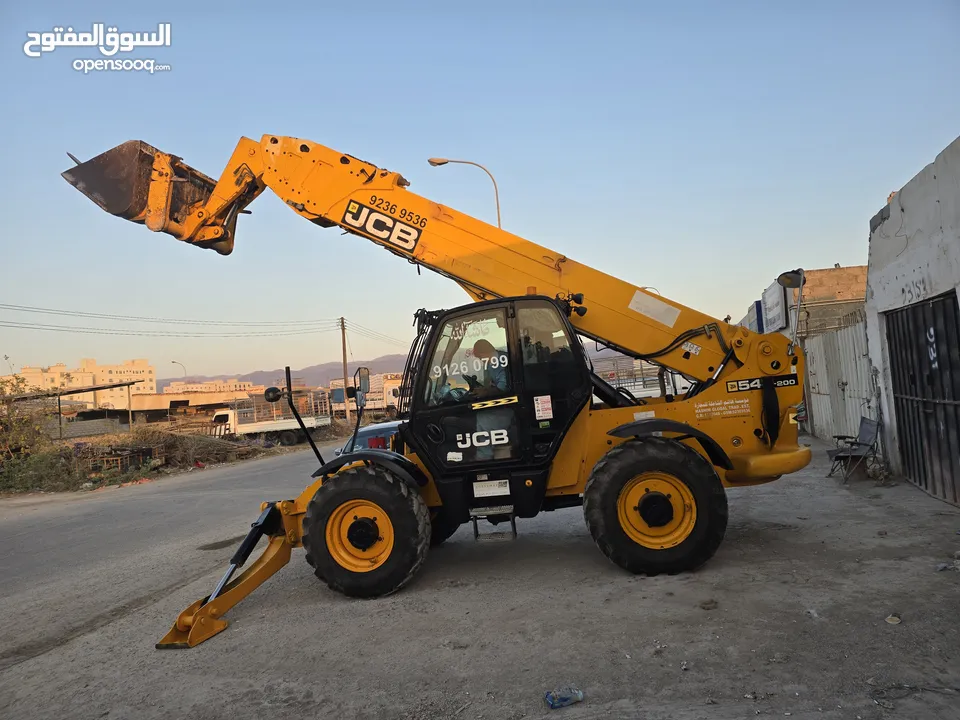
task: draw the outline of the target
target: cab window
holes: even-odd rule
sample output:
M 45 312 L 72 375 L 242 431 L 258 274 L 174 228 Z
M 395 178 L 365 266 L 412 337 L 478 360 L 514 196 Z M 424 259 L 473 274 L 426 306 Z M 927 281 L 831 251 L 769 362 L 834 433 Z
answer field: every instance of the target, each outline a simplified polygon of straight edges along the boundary
M 569 335 L 556 308 L 550 305 L 523 305 L 518 311 L 518 322 L 523 363 L 524 386 L 529 391 L 538 395 L 558 395 L 581 385 L 581 369 L 574 354 Z
M 509 392 L 513 384 L 508 354 L 506 314 L 504 308 L 491 308 L 448 320 L 443 326 L 428 368 L 428 380 L 425 385 L 423 401 L 427 407 L 476 401 L 481 398 L 492 398 Z

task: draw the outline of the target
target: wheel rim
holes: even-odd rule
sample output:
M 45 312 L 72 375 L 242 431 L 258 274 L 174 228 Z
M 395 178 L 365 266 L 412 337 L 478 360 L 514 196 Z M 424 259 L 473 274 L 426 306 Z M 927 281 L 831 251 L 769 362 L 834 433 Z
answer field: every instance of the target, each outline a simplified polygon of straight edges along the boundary
M 326 546 L 333 559 L 343 568 L 352 572 L 369 572 L 378 568 L 390 557 L 394 543 L 394 530 L 388 514 L 378 504 L 365 500 L 351 500 L 343 503 L 334 510 L 327 523 L 325 532 Z
M 643 473 L 626 483 L 618 498 L 618 518 L 622 529 L 631 540 L 644 547 L 654 549 L 666 549 L 680 544 L 692 533 L 696 520 L 696 503 L 688 487 L 676 477 L 663 473 Z

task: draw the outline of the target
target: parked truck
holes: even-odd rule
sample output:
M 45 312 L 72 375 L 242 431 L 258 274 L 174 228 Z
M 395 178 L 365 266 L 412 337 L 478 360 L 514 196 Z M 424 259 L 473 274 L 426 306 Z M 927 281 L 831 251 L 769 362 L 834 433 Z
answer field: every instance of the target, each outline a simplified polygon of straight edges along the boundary
M 306 438 L 290 408 L 278 403 L 268 403 L 264 398 L 258 396 L 247 399 L 234 401 L 229 408 L 221 409 L 216 412 L 212 421 L 218 435 L 240 437 L 255 437 L 289 446 L 304 442 Z M 315 391 L 295 391 L 294 401 L 306 427 L 312 432 L 321 427 L 331 425 L 331 418 L 326 395 Z

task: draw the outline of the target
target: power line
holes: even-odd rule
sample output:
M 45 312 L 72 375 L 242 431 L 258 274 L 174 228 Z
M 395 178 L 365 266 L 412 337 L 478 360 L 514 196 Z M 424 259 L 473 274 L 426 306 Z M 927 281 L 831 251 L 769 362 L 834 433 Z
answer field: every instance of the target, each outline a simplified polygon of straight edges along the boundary
M 97 327 L 58 325 L 15 320 L 0 319 L 0 327 L 31 330 L 83 334 L 118 335 L 149 337 L 194 338 L 230 338 L 277 337 L 324 333 L 339 329 L 339 319 L 268 321 L 241 321 L 171 318 L 114 314 L 0 303 L 0 310 L 80 318 L 93 318 L 126 322 L 160 323 L 218 327 L 272 328 L 268 330 L 197 333 L 168 330 L 126 329 L 111 327 Z M 351 331 L 364 338 L 407 348 L 410 343 L 357 323 L 350 322 Z
M 102 328 L 53 325 L 37 323 L 26 323 L 0 320 L 0 327 L 19 329 L 86 334 L 181 338 L 246 338 L 291 336 L 326 333 L 335 331 L 338 327 L 334 326 L 327 328 L 308 328 L 304 329 L 238 333 L 189 333 L 166 331 L 140 330 L 126 330 L 111 328 Z
M 312 320 L 247 321 L 237 321 L 194 319 L 162 318 L 147 316 L 132 316 L 46 308 L 0 303 L 0 309 L 25 312 L 67 316 L 158 323 L 230 326 L 287 326 L 310 325 L 335 325 L 338 320 L 331 318 L 323 318 Z
M 361 337 L 379 342 L 392 344 L 401 347 L 407 348 L 410 344 L 399 341 L 391 340 L 385 340 L 382 338 L 370 335 L 357 331 L 354 328 L 353 332 L 357 335 Z
M 354 322 L 350 322 L 351 327 L 359 329 L 375 335 L 378 335 L 385 338 L 385 339 L 398 341 L 399 342 L 406 342 L 394 337 L 385 334 L 370 328 L 364 326 Z
M 404 341 L 399 339 L 371 329 L 356 323 L 351 322 L 350 327 L 354 332 L 370 339 L 378 340 L 404 346 L 409 346 L 409 341 Z
M 345 332 L 344 335 L 344 339 L 347 345 L 347 349 L 351 359 L 354 359 L 354 355 L 352 351 L 352 347 L 349 340 L 349 334 Z

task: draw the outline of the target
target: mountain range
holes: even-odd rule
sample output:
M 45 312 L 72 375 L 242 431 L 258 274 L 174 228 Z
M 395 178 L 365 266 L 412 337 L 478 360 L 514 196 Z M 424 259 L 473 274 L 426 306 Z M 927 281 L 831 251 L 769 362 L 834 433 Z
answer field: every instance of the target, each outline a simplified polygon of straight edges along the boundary
M 157 379 L 157 392 L 163 392 L 163 388 L 175 381 L 202 382 L 231 379 L 235 378 L 241 381 L 248 381 L 258 385 L 282 387 L 285 381 L 283 367 L 271 370 L 258 370 L 242 375 L 223 375 L 207 376 L 191 375 L 184 378 L 180 377 Z M 297 369 L 290 368 L 292 378 L 302 380 L 308 387 L 329 386 L 331 380 L 343 377 L 342 362 L 329 362 Z M 351 378 L 358 367 L 367 366 L 372 374 L 398 372 L 402 372 L 406 358 L 406 354 L 390 354 L 373 359 L 348 362 L 348 373 Z
M 251 382 L 255 385 L 263 385 L 268 387 L 274 385 L 283 387 L 284 381 L 284 368 L 270 370 L 258 370 L 242 375 L 215 375 L 211 376 L 193 375 L 182 377 L 157 379 L 157 392 L 163 392 L 163 388 L 176 381 L 201 382 L 232 379 Z M 331 380 L 343 377 L 342 362 L 334 361 L 291 370 L 292 378 L 301 380 L 309 387 L 329 386 Z M 407 354 L 389 354 L 370 360 L 348 361 L 348 374 L 351 378 L 358 367 L 365 366 L 370 369 L 371 374 L 403 372 Z M 616 356 L 618 353 L 605 348 L 599 351 L 591 340 L 584 343 L 588 354 L 593 358 Z

